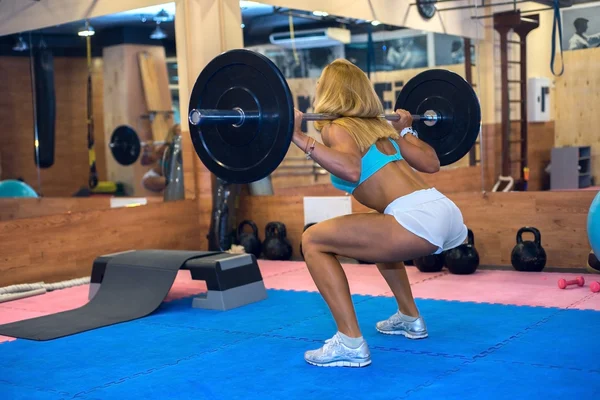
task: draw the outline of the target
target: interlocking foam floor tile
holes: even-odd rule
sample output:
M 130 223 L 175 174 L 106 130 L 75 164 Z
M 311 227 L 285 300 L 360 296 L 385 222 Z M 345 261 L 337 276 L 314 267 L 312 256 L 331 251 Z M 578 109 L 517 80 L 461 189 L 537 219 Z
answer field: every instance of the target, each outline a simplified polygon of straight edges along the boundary
M 571 390 L 575 398 L 587 398 L 600 378 L 600 373 L 567 369 L 590 364 L 597 360 L 600 346 L 587 338 L 598 328 L 598 312 L 427 300 L 419 300 L 418 304 L 428 323 L 431 338 L 415 341 L 401 337 L 381 335 L 374 330 L 374 322 L 395 311 L 394 299 L 358 295 L 353 297 L 364 334 L 372 349 L 373 365 L 363 369 L 325 369 L 306 365 L 302 357 L 305 350 L 320 347 L 336 330 L 326 305 L 318 293 L 270 290 L 268 300 L 225 312 L 190 308 L 191 298 L 162 304 L 157 312 L 149 317 L 47 342 L 19 340 L 0 345 L 3 363 L 0 369 L 0 389 L 19 387 L 24 398 L 49 397 L 52 391 L 68 393 L 84 399 L 163 398 L 209 399 L 261 398 L 348 398 L 391 399 L 410 394 L 409 398 L 548 398 L 554 392 L 563 394 L 572 388 L 579 375 L 582 387 Z M 571 346 L 566 353 L 547 354 L 555 346 Z
M 21 384 L 41 390 L 54 390 L 72 394 L 166 365 L 173 364 L 182 359 L 194 357 L 204 352 L 213 351 L 222 346 L 248 339 L 247 335 L 222 332 L 200 331 L 191 329 L 150 325 L 132 321 L 50 341 L 40 342 L 25 340 L 18 340 L 0 345 L 2 361 L 0 365 L 0 380 L 16 386 Z
M 361 369 L 339 368 L 321 368 L 309 365 L 303 359 L 304 352 L 323 344 L 287 339 L 260 337 L 226 347 L 218 352 L 203 355 L 196 359 L 181 362 L 174 366 L 158 370 L 149 375 L 140 376 L 85 394 L 84 399 L 123 399 L 127 398 L 188 399 L 302 399 L 392 399 L 397 395 L 425 382 L 433 375 L 437 375 L 456 368 L 462 361 L 458 360 L 415 355 L 408 356 L 392 352 L 376 350 L 372 352 L 373 365 Z
M 391 295 L 389 288 L 375 265 L 342 264 L 348 279 L 352 294 L 377 295 Z M 303 267 L 275 276 L 264 278 L 265 284 L 268 288 L 302 291 L 318 291 L 309 272 L 304 263 L 296 263 Z M 429 280 L 436 279 L 446 273 L 428 274 L 419 272 L 416 268 L 407 268 L 409 280 L 413 286 Z M 259 263 L 262 271 L 262 259 Z M 279 261 L 279 263 L 290 263 L 283 261 Z
M 563 310 L 552 316 L 548 321 L 533 328 L 513 339 L 486 357 L 490 359 L 540 364 L 587 370 L 592 370 L 600 373 L 600 344 L 597 339 L 597 334 L 600 330 L 600 312 L 587 310 Z M 600 375 L 597 382 L 600 386 Z
M 163 303 L 157 312 L 141 320 L 143 323 L 196 328 L 201 328 L 260 334 L 313 317 L 327 315 L 329 312 L 326 304 L 318 293 L 267 290 L 267 299 L 225 312 L 195 308 L 191 308 L 192 299 L 184 299 L 169 303 Z
M 375 323 L 388 317 L 397 310 L 393 298 L 373 297 L 355 304 L 357 314 L 363 335 L 367 339 L 370 346 L 393 348 L 403 351 L 437 353 L 458 357 L 472 357 L 480 353 L 548 317 L 559 310 L 541 307 L 537 308 L 488 304 L 453 302 L 434 300 L 417 300 L 417 304 L 428 326 L 429 338 L 418 340 L 410 340 L 401 336 L 380 335 L 375 329 Z M 323 340 L 334 334 L 336 329 L 333 319 L 328 314 L 326 318 L 320 318 L 298 323 L 288 328 L 273 331 L 272 334 L 318 340 Z
M 591 310 L 600 311 L 600 293 L 594 293 L 591 292 L 581 301 L 571 308 L 575 308 L 585 310 Z
M 571 286 L 564 290 L 558 288 L 557 283 L 560 278 L 573 279 L 582 274 L 548 273 L 527 273 L 515 271 L 501 271 L 479 270 L 474 274 L 468 275 L 458 275 L 448 274 L 412 287 L 414 297 L 449 300 L 483 302 L 536 306 L 559 307 L 566 307 L 582 299 L 590 293 L 587 285 L 583 287 Z M 584 275 L 586 281 L 590 279 L 591 274 Z
M 430 380 L 428 384 L 406 394 L 402 399 L 419 400 L 430 400 L 434 399 L 453 400 L 504 400 L 527 399 L 562 400 L 570 398 L 580 400 L 597 399 L 600 394 L 600 374 L 586 372 L 527 365 L 496 362 L 484 358 L 468 365 L 464 365 L 456 372 Z
M 3 303 L 2 306 L 17 309 L 42 312 L 45 315 L 80 307 L 88 302 L 89 285 L 84 285 L 48 292 L 42 295 L 34 296 Z
M 302 261 L 284 261 L 268 260 L 259 259 L 257 262 L 263 278 L 275 276 L 284 274 L 300 269 L 306 269 L 306 264 Z
M 17 400 L 60 400 L 71 399 L 71 393 L 50 390 L 46 391 L 42 391 L 31 387 L 27 387 L 27 385 L 21 385 L 17 386 L 3 381 L 0 377 L 0 398 L 4 399 Z

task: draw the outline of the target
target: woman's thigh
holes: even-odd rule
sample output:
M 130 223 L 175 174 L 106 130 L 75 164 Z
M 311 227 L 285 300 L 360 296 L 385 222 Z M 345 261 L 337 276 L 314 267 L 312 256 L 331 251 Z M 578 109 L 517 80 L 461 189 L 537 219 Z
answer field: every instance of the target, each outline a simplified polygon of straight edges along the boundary
M 362 213 L 337 217 L 314 225 L 304 232 L 302 240 L 303 251 L 307 252 L 311 248 L 319 251 L 362 260 L 374 263 L 389 263 L 411 259 L 430 254 L 436 251 L 437 247 L 426 240 L 412 233 L 401 226 L 393 216 L 377 213 Z

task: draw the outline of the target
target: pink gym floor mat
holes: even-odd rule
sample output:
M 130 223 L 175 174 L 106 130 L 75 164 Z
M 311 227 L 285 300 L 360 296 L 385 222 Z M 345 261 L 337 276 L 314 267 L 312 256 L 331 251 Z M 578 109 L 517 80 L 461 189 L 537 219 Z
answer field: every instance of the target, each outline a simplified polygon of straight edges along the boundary
M 493 303 L 564 308 L 581 308 L 582 304 L 574 305 L 592 293 L 589 288 L 589 284 L 595 279 L 600 281 L 600 277 L 589 274 L 555 273 L 526 273 L 514 271 L 501 271 L 479 270 L 474 274 L 465 276 L 446 274 L 421 285 L 413 286 L 413 296 L 420 298 Z M 570 286 L 563 290 L 559 289 L 557 283 L 560 278 L 568 280 L 574 279 L 578 276 L 584 276 L 585 282 L 584 287 Z M 600 301 L 591 301 L 586 304 L 586 308 L 600 310 Z M 599 300 L 598 296 L 593 296 Z
M 432 273 L 422 273 L 413 267 L 408 267 L 407 271 L 413 293 L 416 298 L 532 306 L 584 309 L 600 311 L 600 293 L 590 293 L 589 284 L 595 280 L 600 281 L 600 275 L 590 274 L 556 273 L 523 273 L 515 271 L 501 271 L 479 270 L 474 274 L 462 276 L 449 274 L 448 272 Z M 0 303 L 0 324 L 51 314 L 80 307 L 88 301 L 89 284 L 8 302 Z M 267 289 L 276 289 L 302 291 L 317 291 L 304 262 L 259 260 L 259 265 Z M 352 293 L 357 294 L 392 297 L 391 293 L 385 282 L 374 265 L 343 264 Z M 197 295 L 206 291 L 205 282 L 192 280 L 189 271 L 180 271 L 165 301 Z M 584 287 L 572 286 L 562 290 L 557 287 L 558 278 L 572 279 L 582 274 L 586 282 Z M 0 336 L 0 342 L 13 339 Z

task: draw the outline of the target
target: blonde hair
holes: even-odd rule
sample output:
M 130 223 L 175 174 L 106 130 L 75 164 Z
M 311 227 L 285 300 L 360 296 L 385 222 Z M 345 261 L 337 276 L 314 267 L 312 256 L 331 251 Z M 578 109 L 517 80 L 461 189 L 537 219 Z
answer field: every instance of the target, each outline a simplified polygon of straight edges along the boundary
M 355 140 L 361 151 L 363 151 L 382 138 L 399 138 L 398 132 L 384 119 L 378 116 L 385 111 L 371 83 L 365 73 L 352 63 L 344 59 L 337 59 L 323 69 L 316 94 L 316 102 L 314 108 L 314 112 L 340 115 L 341 117 L 332 121 L 315 121 L 314 126 L 320 132 L 326 125 L 333 124 L 343 127 Z

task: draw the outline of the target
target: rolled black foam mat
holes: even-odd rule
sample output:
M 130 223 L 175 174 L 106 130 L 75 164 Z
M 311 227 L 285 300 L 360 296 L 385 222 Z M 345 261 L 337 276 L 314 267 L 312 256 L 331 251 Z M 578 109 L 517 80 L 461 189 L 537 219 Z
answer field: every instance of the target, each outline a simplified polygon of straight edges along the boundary
M 176 277 L 178 270 L 190 259 L 204 257 L 216 252 L 159 250 L 142 250 L 117 254 L 108 261 L 102 283 L 97 293 L 87 304 L 79 308 L 54 314 L 2 325 L 0 325 L 0 335 L 40 341 L 50 340 L 144 317 L 150 314 L 158 308 L 167 295 Z

